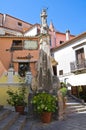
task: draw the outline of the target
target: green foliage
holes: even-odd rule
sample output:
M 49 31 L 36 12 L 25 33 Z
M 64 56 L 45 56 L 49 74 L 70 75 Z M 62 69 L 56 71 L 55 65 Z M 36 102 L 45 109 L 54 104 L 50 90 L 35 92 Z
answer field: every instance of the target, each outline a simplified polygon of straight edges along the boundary
M 59 83 L 61 84 L 61 88 L 65 87 L 66 89 L 66 84 L 63 82 Z
M 61 89 L 60 89 L 62 93 L 63 97 L 65 97 L 67 93 L 67 91 L 66 84 L 63 82 L 59 83 L 61 84 Z
M 13 91 L 10 87 L 9 90 L 7 92 L 8 96 L 9 94 L 9 99 L 7 99 L 8 104 L 12 105 L 13 106 L 24 106 L 28 103 L 25 102 L 26 88 L 25 87 L 21 87 L 19 88 L 17 89 L 19 90 Z
M 65 97 L 67 93 L 67 88 L 63 87 L 62 89 L 61 87 L 61 91 L 64 98 Z
M 50 94 L 43 92 L 45 93 L 39 93 L 33 97 L 32 102 L 32 103 L 34 106 L 34 110 L 39 113 L 41 113 L 45 111 L 50 112 L 55 112 L 57 108 L 57 104 L 56 106 L 57 102 L 57 98 L 54 96 Z

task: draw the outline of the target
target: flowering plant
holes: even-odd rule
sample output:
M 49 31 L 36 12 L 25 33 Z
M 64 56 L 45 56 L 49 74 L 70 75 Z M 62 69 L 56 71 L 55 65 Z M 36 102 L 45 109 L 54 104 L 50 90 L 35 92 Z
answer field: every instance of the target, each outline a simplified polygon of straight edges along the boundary
M 8 104 L 12 105 L 13 106 L 26 106 L 27 104 L 25 100 L 26 90 L 26 88 L 25 87 L 22 87 L 18 88 L 18 90 L 14 91 L 10 88 L 9 89 L 7 92 L 8 96 L 9 94 L 9 99 L 7 99 Z
M 34 106 L 34 110 L 39 113 L 41 113 L 45 111 L 48 112 L 55 112 L 57 108 L 57 100 L 56 96 L 54 96 L 48 93 L 44 92 L 43 93 L 39 93 L 35 95 L 32 99 L 32 103 Z

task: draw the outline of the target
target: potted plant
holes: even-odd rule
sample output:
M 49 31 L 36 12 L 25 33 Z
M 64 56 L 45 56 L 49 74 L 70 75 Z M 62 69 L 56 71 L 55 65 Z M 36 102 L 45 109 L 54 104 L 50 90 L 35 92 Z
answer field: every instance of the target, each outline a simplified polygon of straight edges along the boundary
M 67 97 L 67 88 L 65 83 L 63 82 L 61 82 L 61 89 L 60 89 L 62 93 L 63 99 L 64 110 L 66 107 L 66 103 L 67 99 L 66 95 Z
M 57 98 L 54 96 L 48 93 L 44 92 L 43 93 L 39 93 L 35 95 L 32 99 L 32 103 L 34 107 L 34 110 L 38 113 L 42 115 L 41 117 L 42 121 L 42 122 L 47 123 L 49 123 L 51 120 L 52 112 L 55 112 L 57 108 L 57 104 L 56 106 L 57 102 Z
M 18 90 L 14 91 L 10 88 L 8 89 L 7 93 L 9 96 L 9 98 L 7 100 L 8 104 L 10 104 L 10 105 L 15 107 L 15 111 L 21 113 L 19 114 L 24 114 L 24 109 L 27 104 L 25 100 L 26 90 L 26 88 L 24 87 L 19 87 Z

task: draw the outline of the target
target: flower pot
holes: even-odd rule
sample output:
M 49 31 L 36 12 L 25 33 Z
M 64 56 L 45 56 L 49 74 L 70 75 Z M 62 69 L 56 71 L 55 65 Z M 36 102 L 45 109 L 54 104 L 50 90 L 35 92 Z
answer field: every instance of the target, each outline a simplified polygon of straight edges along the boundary
M 42 122 L 45 123 L 50 123 L 51 121 L 52 116 L 52 112 L 43 112 L 41 116 Z
M 24 113 L 24 108 L 26 107 L 22 106 L 15 106 L 15 111 L 18 112 L 20 112 L 18 113 L 23 115 Z

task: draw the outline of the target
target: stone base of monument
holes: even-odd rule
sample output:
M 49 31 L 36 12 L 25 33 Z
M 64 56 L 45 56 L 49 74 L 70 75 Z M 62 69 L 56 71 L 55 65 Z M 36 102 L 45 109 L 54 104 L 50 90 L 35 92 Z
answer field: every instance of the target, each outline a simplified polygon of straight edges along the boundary
M 29 93 L 28 98 L 28 107 L 27 118 L 33 118 L 34 116 L 34 109 L 32 104 L 31 101 L 34 95 L 33 93 Z
M 34 120 L 35 119 L 39 119 L 41 117 L 35 112 L 34 111 L 34 107 L 32 103 L 31 102 L 31 101 L 33 97 L 34 95 L 35 97 L 35 93 L 30 93 L 28 97 L 28 107 L 27 118 L 30 119 Z

